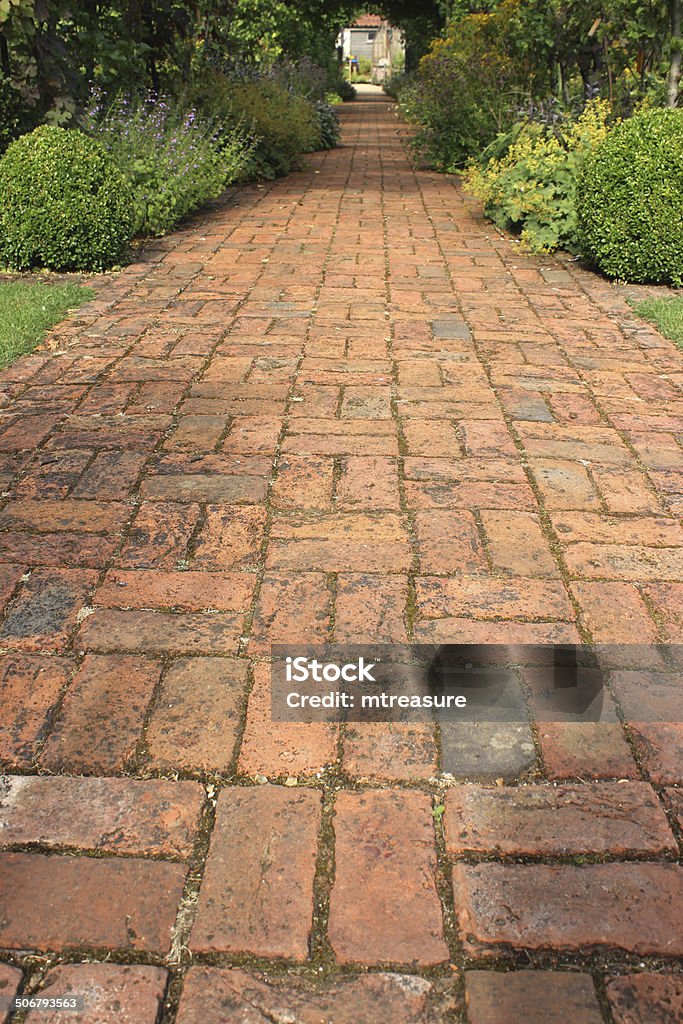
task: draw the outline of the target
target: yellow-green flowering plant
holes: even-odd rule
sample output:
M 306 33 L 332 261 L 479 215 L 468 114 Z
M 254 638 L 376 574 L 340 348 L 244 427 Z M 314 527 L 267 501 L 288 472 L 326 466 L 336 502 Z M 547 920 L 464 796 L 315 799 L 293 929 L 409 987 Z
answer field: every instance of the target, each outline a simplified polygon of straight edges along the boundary
M 464 176 L 464 187 L 483 200 L 485 212 L 499 227 L 519 235 L 525 248 L 533 252 L 548 252 L 560 248 L 576 251 L 578 224 L 576 205 L 576 185 L 586 158 L 609 132 L 610 106 L 605 100 L 591 100 L 577 119 L 549 125 L 529 120 L 516 124 L 510 132 L 498 137 L 479 159 L 470 163 Z

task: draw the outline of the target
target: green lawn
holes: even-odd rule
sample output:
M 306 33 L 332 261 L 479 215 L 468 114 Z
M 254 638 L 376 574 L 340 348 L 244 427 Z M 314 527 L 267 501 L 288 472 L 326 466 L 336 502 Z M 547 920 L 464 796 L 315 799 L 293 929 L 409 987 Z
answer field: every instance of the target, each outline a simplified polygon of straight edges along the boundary
M 640 317 L 656 326 L 661 334 L 683 347 L 683 297 L 654 298 L 631 304 L 634 310 Z
M 67 312 L 91 298 L 95 292 L 91 288 L 76 284 L 29 283 L 21 281 L 0 281 L 0 368 L 8 365 L 19 356 L 33 350 L 49 329 L 63 319 Z

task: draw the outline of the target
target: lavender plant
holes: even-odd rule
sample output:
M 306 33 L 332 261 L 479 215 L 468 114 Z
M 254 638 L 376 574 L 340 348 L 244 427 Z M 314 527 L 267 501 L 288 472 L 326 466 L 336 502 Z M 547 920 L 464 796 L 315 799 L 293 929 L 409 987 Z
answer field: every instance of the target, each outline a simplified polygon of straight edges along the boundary
M 220 194 L 229 184 L 237 179 L 250 158 L 254 143 L 247 132 L 239 125 L 227 126 L 216 120 L 203 117 L 183 103 L 166 96 L 149 93 L 141 97 L 119 96 L 107 107 L 101 95 L 94 93 L 83 117 L 83 127 L 113 158 L 130 184 L 133 193 L 135 234 L 145 236 L 162 236 L 185 216 Z

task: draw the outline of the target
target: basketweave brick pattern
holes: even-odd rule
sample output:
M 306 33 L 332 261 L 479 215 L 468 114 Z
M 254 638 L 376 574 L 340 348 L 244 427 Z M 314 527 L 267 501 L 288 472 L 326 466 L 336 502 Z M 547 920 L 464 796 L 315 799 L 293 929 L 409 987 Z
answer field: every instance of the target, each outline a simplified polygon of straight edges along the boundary
M 683 728 L 638 713 L 680 701 L 678 675 L 653 658 L 646 674 L 614 666 L 621 715 L 600 723 L 479 724 L 478 728 L 270 722 L 270 642 L 576 642 L 683 643 L 683 355 L 652 328 L 633 319 L 623 291 L 562 258 L 526 256 L 491 226 L 454 180 L 412 167 L 392 105 L 368 89 L 341 111 L 345 143 L 284 180 L 241 188 L 171 236 L 146 246 L 137 262 L 97 283 L 97 297 L 52 332 L 43 347 L 0 373 L 0 1002 L 19 994 L 86 995 L 85 1023 L 185 1024 L 286 1019 L 337 1024 L 508 1024 L 573 1020 L 587 1024 L 678 1024 L 682 1016 L 680 848 Z M 28 1021 L 63 1020 L 31 1011 Z

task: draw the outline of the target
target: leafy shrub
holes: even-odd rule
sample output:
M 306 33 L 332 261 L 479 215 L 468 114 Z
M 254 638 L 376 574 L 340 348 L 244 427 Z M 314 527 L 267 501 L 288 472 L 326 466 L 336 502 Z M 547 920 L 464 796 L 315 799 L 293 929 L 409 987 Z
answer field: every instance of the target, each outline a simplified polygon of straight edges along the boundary
M 316 104 L 315 109 L 319 124 L 319 139 L 316 148 L 327 150 L 334 148 L 338 144 L 341 132 L 339 119 L 333 108 L 327 102 L 319 101 Z
M 252 135 L 255 143 L 241 176 L 251 179 L 272 178 L 287 173 L 298 165 L 300 155 L 315 149 L 320 141 L 320 123 L 313 104 L 303 97 L 290 92 L 275 81 L 267 78 L 235 80 L 219 72 L 207 79 L 198 95 L 201 105 L 212 115 L 237 127 L 243 124 Z
M 577 246 L 576 184 L 587 155 L 606 137 L 609 106 L 605 101 L 590 101 L 578 120 L 551 125 L 530 121 L 518 123 L 507 133 L 498 137 L 484 152 L 478 161 L 470 164 L 464 179 L 464 186 L 484 201 L 485 212 L 500 228 L 520 234 L 527 248 L 534 252 L 551 251 L 559 247 L 575 251 Z
M 444 37 L 434 40 L 430 50 L 422 59 L 415 79 L 401 86 L 400 97 L 401 108 L 407 119 L 420 125 L 412 143 L 417 151 L 438 169 L 450 172 L 458 169 L 492 140 L 496 134 L 507 129 L 513 122 L 523 94 L 523 77 L 505 49 L 505 23 L 501 17 L 487 14 L 473 14 L 451 22 Z
M 353 85 L 347 80 L 341 77 L 334 85 L 334 88 L 338 96 L 345 102 L 354 100 L 357 95 L 357 91 Z
M 0 154 L 5 151 L 10 142 L 36 127 L 40 117 L 40 112 L 36 109 L 29 107 L 9 81 L 0 74 Z
M 637 115 L 617 126 L 586 162 L 577 190 L 577 206 L 580 226 L 579 237 L 583 253 L 607 275 L 635 282 L 683 284 L 683 110 L 652 110 Z
M 197 115 L 196 111 L 166 97 L 149 94 L 145 97 L 132 100 L 119 96 L 108 109 L 102 109 L 96 98 L 85 116 L 87 128 L 118 164 L 132 188 L 135 234 L 149 236 L 162 236 L 185 216 L 222 192 L 226 186 L 239 177 L 248 162 L 253 143 L 237 126 L 231 129 Z
M 282 59 L 275 64 L 270 73 L 269 77 L 286 91 L 303 97 L 313 102 L 323 100 L 327 90 L 328 76 L 327 71 L 306 56 L 295 62 Z
M 401 101 L 403 92 L 408 86 L 412 80 L 412 76 L 403 72 L 392 73 L 391 77 L 386 80 L 382 83 L 383 90 L 387 95 L 396 100 Z
M 133 232 L 132 197 L 129 186 L 113 160 L 99 144 L 78 131 L 49 126 L 42 126 L 12 143 L 0 162 L 0 262 L 16 270 L 44 267 L 57 271 L 106 269 L 122 260 Z

